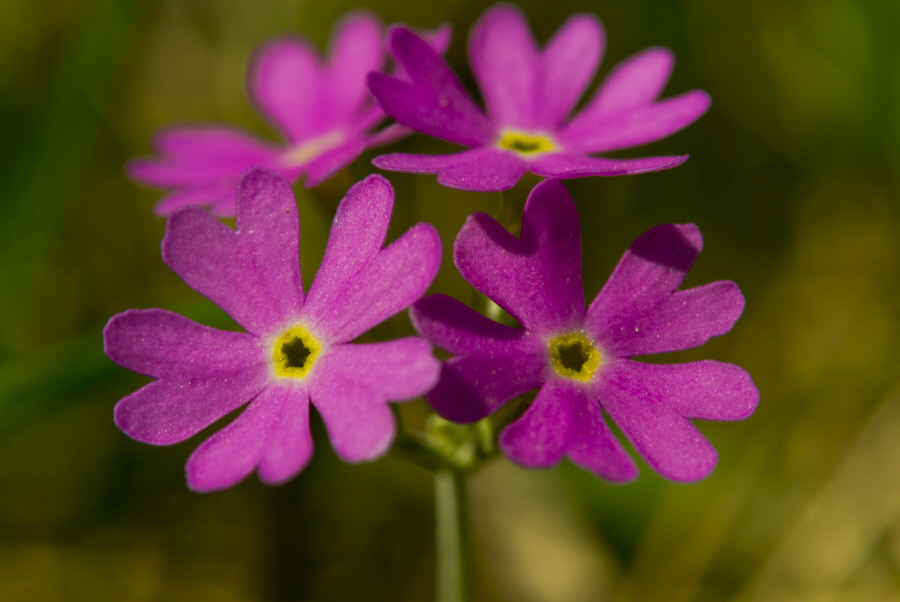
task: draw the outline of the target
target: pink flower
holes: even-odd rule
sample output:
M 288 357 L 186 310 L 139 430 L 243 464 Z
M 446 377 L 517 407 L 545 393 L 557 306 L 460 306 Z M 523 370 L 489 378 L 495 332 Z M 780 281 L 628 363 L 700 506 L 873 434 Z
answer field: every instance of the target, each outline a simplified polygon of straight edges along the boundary
M 214 214 L 228 216 L 235 214 L 235 191 L 238 180 L 251 166 L 262 166 L 295 181 L 305 176 L 305 187 L 316 186 L 350 163 L 367 148 L 385 144 L 409 134 L 409 129 L 395 124 L 374 133 L 374 129 L 386 116 L 370 97 L 366 87 L 368 72 L 382 70 L 385 62 L 382 27 L 377 18 L 363 11 L 347 15 L 336 27 L 327 56 L 324 60 L 310 43 L 300 37 L 285 37 L 268 42 L 258 50 L 248 69 L 249 95 L 260 112 L 286 141 L 281 145 L 257 139 L 248 133 L 226 125 L 191 125 L 167 128 L 155 135 L 154 146 L 160 157 L 133 159 L 125 170 L 134 181 L 153 187 L 165 189 L 169 192 L 155 207 L 156 215 L 165 215 L 186 204 L 210 206 Z M 441 51 L 449 44 L 450 29 L 444 26 L 432 36 L 434 47 Z
M 468 94 L 448 65 L 415 34 L 398 26 L 389 35 L 389 49 L 394 59 L 408 71 L 411 82 L 373 72 L 369 77 L 369 88 L 386 113 L 398 122 L 425 134 L 470 148 L 448 156 L 396 153 L 377 157 L 372 163 L 384 170 L 438 175 L 438 183 L 457 189 L 477 191 L 501 191 L 512 187 L 527 171 L 549 178 L 565 179 L 578 177 L 635 174 L 676 167 L 685 161 L 688 155 L 622 159 L 601 158 L 592 155 L 643 145 L 670 136 L 699 118 L 709 108 L 710 97 L 700 89 L 657 102 L 675 64 L 671 51 L 652 47 L 618 65 L 583 109 L 572 117 L 568 116 L 593 77 L 603 53 L 604 35 L 600 22 L 592 15 L 573 15 L 541 50 L 536 44 L 521 10 L 503 3 L 487 10 L 474 26 L 469 38 L 469 62 L 487 107 L 486 115 Z

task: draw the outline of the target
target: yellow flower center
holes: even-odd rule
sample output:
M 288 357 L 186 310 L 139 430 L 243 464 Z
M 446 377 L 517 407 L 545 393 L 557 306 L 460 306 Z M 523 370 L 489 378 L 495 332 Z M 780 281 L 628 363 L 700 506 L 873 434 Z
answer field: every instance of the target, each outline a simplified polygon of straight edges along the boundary
M 602 354 L 582 333 L 569 333 L 552 338 L 549 342 L 551 364 L 555 372 L 561 376 L 585 382 L 589 382 L 602 362 Z
M 513 151 L 521 155 L 530 156 L 554 150 L 555 146 L 551 139 L 546 136 L 535 135 L 513 130 L 504 130 L 497 144 L 501 148 Z
M 321 345 L 302 325 L 291 327 L 275 340 L 272 346 L 272 356 L 275 375 L 282 378 L 292 378 L 301 379 L 307 376 L 321 351 Z
M 341 145 L 344 141 L 344 137 L 340 132 L 332 131 L 319 137 L 299 145 L 293 148 L 284 156 L 284 160 L 289 166 L 294 167 L 303 165 L 316 158 L 324 153 Z

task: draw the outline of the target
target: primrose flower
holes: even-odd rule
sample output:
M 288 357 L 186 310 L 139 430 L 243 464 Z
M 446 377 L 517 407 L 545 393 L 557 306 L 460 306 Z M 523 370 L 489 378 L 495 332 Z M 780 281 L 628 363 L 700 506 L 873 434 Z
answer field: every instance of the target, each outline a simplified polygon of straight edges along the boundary
M 383 69 L 385 59 L 382 26 L 375 16 L 358 12 L 346 16 L 336 27 L 326 59 L 322 59 L 311 44 L 299 37 L 284 37 L 265 44 L 257 52 L 249 67 L 247 84 L 250 96 L 259 111 L 287 141 L 280 145 L 257 139 L 248 133 L 226 125 L 188 125 L 164 129 L 155 136 L 154 147 L 161 157 L 133 159 L 126 167 L 127 174 L 138 183 L 170 191 L 153 209 L 157 215 L 166 215 L 178 207 L 195 204 L 209 206 L 216 215 L 232 216 L 235 212 L 235 191 L 238 180 L 252 166 L 262 166 L 295 181 L 304 176 L 307 189 L 316 186 L 350 163 L 367 148 L 386 144 L 409 134 L 409 129 L 395 124 L 376 132 L 371 132 L 386 116 L 372 100 L 366 87 L 366 74 Z M 449 43 L 450 27 L 444 27 L 429 35 L 430 43 L 441 53 Z
M 710 99 L 704 91 L 696 90 L 661 101 L 656 100 L 670 76 L 674 61 L 671 51 L 651 47 L 617 66 L 581 112 L 568 117 L 598 68 L 604 45 L 603 25 L 592 15 L 581 14 L 570 17 L 542 50 L 537 47 L 523 13 L 515 7 L 501 4 L 488 9 L 474 26 L 469 38 L 469 62 L 487 107 L 487 116 L 473 101 L 449 66 L 410 30 L 398 26 L 389 33 L 389 52 L 411 77 L 409 82 L 374 72 L 369 77 L 369 88 L 388 116 L 420 132 L 470 148 L 460 153 L 439 156 L 396 153 L 377 157 L 372 163 L 384 170 L 438 175 L 438 182 L 449 187 L 475 191 L 499 191 L 510 188 L 528 171 L 547 178 L 569 178 L 636 174 L 675 167 L 685 161 L 688 155 L 624 159 L 599 158 L 590 155 L 633 147 L 662 139 L 692 123 L 708 110 Z
M 735 365 L 710 360 L 668 365 L 634 362 L 631 357 L 693 348 L 730 330 L 744 307 L 744 299 L 734 282 L 721 281 L 686 290 L 677 290 L 698 256 L 703 242 L 696 226 L 664 224 L 650 229 L 632 244 L 597 297 L 585 311 L 581 272 L 581 242 L 577 210 L 563 184 L 553 179 L 536 186 L 526 202 L 519 240 L 486 214 L 471 215 L 454 243 L 454 262 L 465 279 L 514 317 L 523 328 L 513 328 L 492 321 L 450 297 L 435 295 L 419 300 L 410 311 L 416 328 L 437 345 L 457 355 L 443 364 L 440 382 L 426 397 L 438 412 L 452 421 L 467 422 L 482 419 L 516 396 L 540 386 L 539 393 L 523 415 L 500 432 L 500 447 L 509 458 L 526 467 L 550 467 L 567 455 L 576 464 L 610 481 L 623 482 L 636 477 L 636 466 L 605 423 L 603 413 L 608 414 L 654 470 L 674 481 L 692 481 L 705 477 L 718 460 L 714 449 L 689 420 L 740 420 L 750 415 L 758 402 L 758 391 L 746 371 Z
M 273 485 L 292 478 L 306 466 L 314 449 L 309 426 L 310 399 L 322 417 L 336 453 L 348 463 L 375 459 L 387 451 L 397 429 L 387 401 L 404 401 L 424 394 L 436 381 L 440 368 L 426 341 L 416 336 L 375 344 L 347 344 L 368 329 L 410 305 L 424 293 L 440 267 L 440 240 L 433 226 L 419 223 L 383 250 L 393 204 L 393 190 L 381 176 L 371 176 L 353 186 L 339 206 L 319 272 L 304 299 L 299 260 L 299 217 L 289 182 L 278 175 L 255 167 L 241 180 L 237 195 L 236 232 L 196 206 L 183 208 L 169 216 L 162 245 L 164 262 L 188 284 L 218 305 L 247 332 L 218 331 L 162 309 L 130 310 L 112 317 L 103 331 L 106 355 L 121 366 L 157 379 L 119 401 L 114 410 L 115 422 L 132 439 L 160 446 L 181 442 L 248 402 L 240 416 L 197 447 L 186 464 L 188 487 L 201 492 L 229 488 L 257 468 L 261 481 Z

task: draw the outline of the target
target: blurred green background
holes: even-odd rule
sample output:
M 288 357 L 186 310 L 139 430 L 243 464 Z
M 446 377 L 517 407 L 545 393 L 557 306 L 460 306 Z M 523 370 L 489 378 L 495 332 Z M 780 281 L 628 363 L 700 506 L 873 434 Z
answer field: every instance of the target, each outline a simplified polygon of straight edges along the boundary
M 541 43 L 574 11 L 593 11 L 605 23 L 609 46 L 598 79 L 616 62 L 652 44 L 674 49 L 678 62 L 666 96 L 699 87 L 712 94 L 713 108 L 697 124 L 666 140 L 621 156 L 691 153 L 691 160 L 675 170 L 633 177 L 567 181 L 582 215 L 586 296 L 592 299 L 627 245 L 646 228 L 661 222 L 695 222 L 705 235 L 705 249 L 686 286 L 729 278 L 742 286 L 748 309 L 731 333 L 701 348 L 652 361 L 725 360 L 749 369 L 762 393 L 757 413 L 746 422 L 699 425 L 720 451 L 720 464 L 708 479 L 692 486 L 667 483 L 645 467 L 634 484 L 613 487 L 566 463 L 553 471 L 530 472 L 497 460 L 476 476 L 471 487 L 477 601 L 900 600 L 900 408 L 898 258 L 900 167 L 900 3 L 895 0 L 558 0 L 521 2 Z M 0 0 L 0 464 L 0 599 L 14 601 L 249 600 L 429 600 L 433 589 L 433 495 L 430 474 L 393 457 L 355 467 L 336 460 L 317 418 L 314 423 L 317 451 L 309 468 L 285 487 L 265 488 L 253 476 L 228 492 L 198 496 L 185 489 L 182 463 L 205 434 L 168 449 L 133 443 L 112 425 L 112 406 L 147 380 L 112 365 L 102 354 L 100 331 L 109 316 L 129 308 L 163 307 L 224 328 L 228 318 L 166 269 L 158 254 L 164 223 L 150 214 L 160 193 L 134 186 L 122 175 L 125 159 L 148 152 L 152 132 L 174 122 L 227 121 L 273 138 L 244 95 L 245 66 L 253 47 L 271 36 L 296 31 L 324 47 L 333 22 L 357 3 L 286 0 Z M 398 194 L 392 237 L 420 220 L 438 223 L 447 246 L 469 212 L 497 210 L 497 196 L 446 190 L 432 176 L 388 175 Z M 486 2 L 387 0 L 361 3 L 386 21 L 428 27 L 452 21 L 456 32 L 448 57 L 471 88 L 464 50 L 468 30 Z M 333 208 L 351 183 L 373 171 L 370 152 L 318 190 L 298 191 L 303 231 L 302 261 L 307 284 L 321 256 Z M 468 293 L 447 255 L 433 290 L 465 297 Z M 443 153 L 450 145 L 413 135 L 395 149 Z M 411 330 L 401 315 L 375 334 L 392 337 Z M 403 410 L 412 422 L 425 411 L 420 402 Z M 528 180 L 510 194 L 521 201 L 535 180 Z

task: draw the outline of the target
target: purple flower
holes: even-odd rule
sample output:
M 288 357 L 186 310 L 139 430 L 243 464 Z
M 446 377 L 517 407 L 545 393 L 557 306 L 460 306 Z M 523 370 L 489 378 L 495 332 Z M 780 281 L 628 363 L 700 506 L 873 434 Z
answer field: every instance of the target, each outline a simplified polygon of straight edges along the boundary
M 489 112 L 485 115 L 462 86 L 448 65 L 418 37 L 405 28 L 394 28 L 389 35 L 389 52 L 410 75 L 410 82 L 375 73 L 369 76 L 369 88 L 386 113 L 397 121 L 425 134 L 471 148 L 456 154 L 434 156 L 397 153 L 377 157 L 373 162 L 380 169 L 413 173 L 438 174 L 438 182 L 449 187 L 477 191 L 498 191 L 510 188 L 528 171 L 550 179 L 635 174 L 675 167 L 685 161 L 688 155 L 625 159 L 612 159 L 589 156 L 654 142 L 684 128 L 705 113 L 711 101 L 701 89 L 656 102 L 672 71 L 674 59 L 670 50 L 651 47 L 618 65 L 583 109 L 573 117 L 568 117 L 595 73 L 603 51 L 604 35 L 600 22 L 592 15 L 573 15 L 541 50 L 536 45 L 524 16 L 518 8 L 502 4 L 489 8 L 474 26 L 469 39 L 469 61 Z
M 305 467 L 314 449 L 309 428 L 310 399 L 322 417 L 335 451 L 347 462 L 370 461 L 386 452 L 397 428 L 386 402 L 407 400 L 423 394 L 435 383 L 440 369 L 427 342 L 416 336 L 376 344 L 347 344 L 368 329 L 410 305 L 424 293 L 440 267 L 441 244 L 436 230 L 428 224 L 418 224 L 383 250 L 393 204 L 393 192 L 387 180 L 373 175 L 352 187 L 338 208 L 322 264 L 305 299 L 299 264 L 299 218 L 289 182 L 275 174 L 256 167 L 239 182 L 235 232 L 198 207 L 182 208 L 169 216 L 162 245 L 164 262 L 181 278 L 228 313 L 246 332 L 219 331 L 161 309 L 130 310 L 112 317 L 104 331 L 106 355 L 121 366 L 157 379 L 117 403 L 114 421 L 131 438 L 158 446 L 183 441 L 249 401 L 249 405 L 235 420 L 199 445 L 186 464 L 188 486 L 197 492 L 229 488 L 257 468 L 262 482 L 276 485 L 293 477 Z
M 281 146 L 260 140 L 245 132 L 228 126 L 212 125 L 182 126 L 165 129 L 156 136 L 154 145 L 161 158 L 138 158 L 128 163 L 127 172 L 132 179 L 146 185 L 170 191 L 156 206 L 155 213 L 164 216 L 180 206 L 210 204 L 213 214 L 230 216 L 235 214 L 235 191 L 238 180 L 253 165 L 263 166 L 294 181 L 305 175 L 305 187 L 314 187 L 350 163 L 367 148 L 386 144 L 410 133 L 409 129 L 395 124 L 375 133 L 369 132 L 386 117 L 369 96 L 366 86 L 367 73 L 382 69 L 385 61 L 382 28 L 377 19 L 366 13 L 352 13 L 337 25 L 327 58 L 323 60 L 307 41 L 298 37 L 285 37 L 269 42 L 259 49 L 249 68 L 248 79 L 249 94 L 260 112 L 287 141 Z M 442 52 L 449 42 L 450 31 L 445 26 L 431 36 L 433 47 Z
M 499 444 L 507 457 L 526 467 L 552 467 L 566 455 L 578 465 L 610 481 L 624 482 L 637 476 L 636 466 L 604 422 L 603 412 L 610 416 L 655 471 L 675 481 L 692 481 L 705 477 L 716 465 L 716 451 L 688 419 L 737 420 L 751 415 L 760 395 L 748 374 L 736 365 L 711 361 L 667 365 L 639 363 L 631 357 L 689 349 L 730 330 L 742 311 L 745 301 L 734 282 L 721 281 L 686 290 L 677 290 L 699 254 L 703 241 L 695 225 L 660 225 L 644 233 L 630 247 L 597 297 L 585 310 L 581 271 L 581 244 L 578 213 L 565 187 L 557 180 L 541 182 L 531 193 L 525 206 L 519 240 L 486 214 L 471 215 L 454 243 L 454 262 L 464 278 L 513 316 L 524 328 L 513 328 L 493 322 L 453 299 L 437 294 L 418 301 L 410 311 L 414 324 L 423 335 L 456 355 L 444 364 L 440 381 L 426 398 L 447 419 L 465 423 L 483 418 L 509 400 L 539 386 L 538 395 L 522 416 L 502 431 Z

